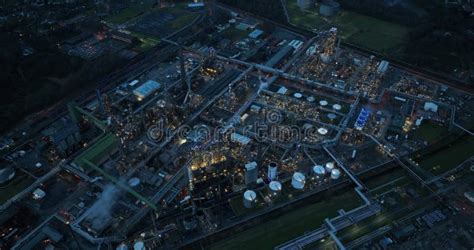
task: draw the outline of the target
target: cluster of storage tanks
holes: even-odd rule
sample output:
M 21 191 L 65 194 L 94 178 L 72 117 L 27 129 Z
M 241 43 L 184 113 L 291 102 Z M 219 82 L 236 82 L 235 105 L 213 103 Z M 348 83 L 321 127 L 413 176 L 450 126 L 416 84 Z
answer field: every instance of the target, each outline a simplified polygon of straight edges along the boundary
M 244 207 L 249 208 L 250 208 L 254 207 L 257 201 L 257 195 L 255 191 L 251 190 L 247 190 L 246 192 L 245 190 L 243 197 L 243 201 Z M 268 185 L 267 187 L 269 196 L 274 198 L 279 196 L 281 194 L 282 188 L 282 184 L 278 181 L 271 181 Z
M 341 174 L 340 170 L 336 168 L 335 169 L 335 164 L 333 162 L 329 162 L 324 165 L 326 166 L 319 165 L 315 165 L 312 169 L 312 170 L 311 174 L 317 178 L 317 179 L 325 177 L 326 175 L 330 175 L 330 179 L 336 180 L 340 178 Z M 304 174 L 300 172 L 295 172 L 293 175 L 291 184 L 293 188 L 298 189 L 300 190 L 304 188 L 306 182 L 306 178 Z
M 340 178 L 341 174 L 341 171 L 335 167 L 335 162 L 329 162 L 324 165 L 314 165 L 311 171 L 311 175 L 318 179 L 323 178 L 329 175 L 332 180 L 336 180 Z M 267 174 L 268 180 L 270 181 L 267 187 L 268 191 L 270 197 L 277 197 L 281 194 L 282 188 L 282 184 L 276 180 L 278 168 L 276 163 L 271 163 L 268 165 Z M 292 177 L 291 184 L 292 187 L 297 190 L 301 190 L 304 189 L 306 182 L 306 177 L 303 173 L 299 172 L 295 172 Z M 257 193 L 252 190 L 248 190 L 244 192 L 243 201 L 244 207 L 249 208 L 254 207 L 257 201 Z

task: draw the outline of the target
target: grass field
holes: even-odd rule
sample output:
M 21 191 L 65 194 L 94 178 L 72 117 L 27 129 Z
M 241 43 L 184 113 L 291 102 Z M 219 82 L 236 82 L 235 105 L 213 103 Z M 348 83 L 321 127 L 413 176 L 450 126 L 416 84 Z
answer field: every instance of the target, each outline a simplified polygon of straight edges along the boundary
M 140 33 L 135 32 L 131 32 L 130 34 L 136 37 L 141 43 L 138 47 L 139 50 L 143 52 L 148 50 L 159 44 L 159 42 L 160 42 L 158 38 L 156 38 L 149 36 L 144 35 Z
M 162 25 L 169 27 L 171 31 L 176 31 L 180 29 L 186 25 L 190 23 L 196 18 L 198 14 L 194 12 L 190 12 L 184 9 L 186 5 L 178 4 L 174 7 L 166 8 L 154 11 L 153 13 L 160 13 L 165 12 L 169 14 L 172 14 L 177 17 L 165 23 Z M 156 35 L 156 33 L 146 34 L 141 33 L 143 32 L 135 31 L 130 31 L 132 35 L 138 38 L 142 42 L 137 48 L 141 51 L 147 51 L 155 46 L 160 43 L 160 39 L 168 35 L 166 31 L 162 34 Z
M 178 9 L 179 14 L 178 18 L 172 21 L 168 24 L 172 29 L 177 30 L 192 22 L 196 17 L 196 14 L 194 13 L 190 13 L 188 12 L 186 13 L 180 9 L 179 11 Z
M 435 175 L 441 174 L 449 170 L 454 168 L 469 158 L 474 155 L 474 137 L 464 137 L 464 138 L 450 145 L 441 151 L 427 157 L 419 161 L 420 166 L 430 171 Z
M 302 11 L 296 4 L 296 0 L 287 0 L 287 7 L 288 13 L 293 24 L 301 26 L 310 29 L 328 29 L 331 27 L 338 27 L 343 41 L 381 53 L 386 53 L 401 48 L 407 41 L 407 36 L 411 28 L 381 20 L 349 11 L 342 11 L 336 16 L 331 18 L 327 18 L 320 16 L 317 9 L 311 9 L 307 11 Z
M 0 187 L 0 204 L 2 204 L 15 195 L 23 190 L 35 181 L 31 177 L 27 176 L 16 176 L 14 180 L 4 187 Z
M 373 189 L 378 187 L 403 176 L 405 176 L 404 170 L 400 168 L 396 168 L 398 169 L 391 170 L 388 172 L 373 178 L 370 178 L 370 180 L 364 182 L 368 189 Z
M 150 0 L 144 0 L 137 2 L 130 5 L 130 6 L 123 10 L 106 18 L 106 21 L 115 24 L 120 24 L 125 22 L 135 17 L 140 15 L 145 12 L 151 9 L 156 1 Z
M 361 205 L 362 202 L 354 192 L 350 191 L 343 194 L 328 198 L 312 204 L 285 213 L 279 217 L 262 223 L 247 230 L 236 234 L 232 237 L 221 241 L 211 246 L 211 249 L 241 249 L 241 248 L 262 250 L 267 249 L 272 249 L 276 246 L 301 235 L 308 231 L 316 229 L 322 225 L 325 218 L 336 216 L 339 209 L 344 209 L 347 211 Z
M 287 10 L 291 20 L 295 24 L 310 29 L 326 29 L 330 28 L 330 24 L 328 20 L 319 15 L 316 9 L 312 9 L 308 11 L 302 11 L 297 5 L 297 0 L 287 0 Z
M 412 136 L 414 140 L 415 139 L 426 141 L 430 144 L 431 144 L 443 137 L 443 136 L 447 134 L 448 130 L 448 128 L 444 125 L 429 121 L 426 121 L 421 124 L 419 128 L 412 132 Z
M 232 41 L 240 39 L 245 37 L 250 33 L 247 31 L 245 31 L 237 29 L 233 26 L 230 27 L 226 29 L 227 30 L 222 31 L 222 35 L 226 38 L 232 40 Z

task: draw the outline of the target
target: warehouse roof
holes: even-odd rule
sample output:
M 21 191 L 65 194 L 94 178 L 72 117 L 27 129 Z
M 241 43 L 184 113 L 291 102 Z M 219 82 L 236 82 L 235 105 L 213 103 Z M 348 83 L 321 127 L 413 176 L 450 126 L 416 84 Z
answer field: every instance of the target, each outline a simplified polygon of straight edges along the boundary
M 155 91 L 160 88 L 161 85 L 157 82 L 153 80 L 149 80 L 143 84 L 135 89 L 133 92 L 133 93 L 137 98 L 139 100 L 143 100 Z
M 294 48 L 292 46 L 286 45 L 281 49 L 271 58 L 265 63 L 265 66 L 272 67 L 273 67 L 277 64 L 290 53 L 292 52 Z

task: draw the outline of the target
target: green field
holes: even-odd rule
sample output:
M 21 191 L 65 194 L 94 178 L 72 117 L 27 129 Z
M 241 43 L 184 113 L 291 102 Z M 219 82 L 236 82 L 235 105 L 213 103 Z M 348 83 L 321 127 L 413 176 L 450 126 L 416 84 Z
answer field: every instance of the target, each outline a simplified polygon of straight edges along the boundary
M 364 182 L 368 189 L 373 189 L 378 187 L 387 183 L 403 176 L 405 176 L 404 170 L 401 168 L 396 168 L 398 169 L 390 170 L 390 171 L 376 177 L 370 178 L 369 180 L 365 181 Z
M 296 0 L 287 0 L 287 9 L 292 23 L 299 26 L 310 29 L 326 30 L 332 27 L 337 27 L 343 40 L 346 42 L 375 51 L 380 53 L 384 53 L 402 48 L 407 41 L 407 36 L 411 28 L 381 20 L 349 11 L 342 11 L 334 17 L 328 18 L 320 16 L 317 9 L 311 9 L 307 11 L 301 10 L 296 4 Z
M 449 170 L 454 168 L 472 156 L 474 156 L 474 137 L 470 136 L 459 140 L 450 145 L 441 151 L 427 157 L 424 157 L 424 159 L 418 161 L 419 165 L 425 169 L 429 170 L 431 172 L 435 175 L 441 174 Z
M 222 35 L 226 38 L 232 40 L 232 41 L 241 39 L 245 37 L 250 33 L 247 31 L 240 30 L 232 26 L 226 29 L 227 30 L 222 31 Z
M 158 11 L 163 11 L 172 14 L 176 16 L 176 18 L 166 23 L 166 26 L 172 27 L 170 29 L 175 31 L 180 29 L 186 25 L 190 23 L 196 18 L 198 14 L 193 12 L 186 11 L 184 8 L 185 5 L 179 4 L 174 7 L 170 8 L 166 8 Z M 140 33 L 131 31 L 131 35 L 136 37 L 142 42 L 137 48 L 141 51 L 146 51 L 150 49 L 159 44 L 161 38 L 162 38 L 169 34 L 162 34 L 162 37 L 155 36 L 151 35 L 147 35 Z
M 297 5 L 297 0 L 287 0 L 287 9 L 291 22 L 297 25 L 310 29 L 326 29 L 330 28 L 330 24 L 327 19 L 319 15 L 316 9 L 312 9 L 308 11 L 302 11 Z
M 4 187 L 0 187 L 0 204 L 2 204 L 11 198 L 15 195 L 23 190 L 34 182 L 34 181 L 31 177 L 27 176 L 17 176 L 8 185 Z
M 106 18 L 106 21 L 115 24 L 120 24 L 125 22 L 133 18 L 138 16 L 151 9 L 156 1 L 150 0 L 141 0 L 141 1 L 131 4 L 130 6 L 123 10 Z
M 430 144 L 434 143 L 448 133 L 448 128 L 444 125 L 429 121 L 424 121 L 417 129 L 412 132 L 412 135 L 413 139 L 421 140 L 426 141 Z
M 285 213 L 277 218 L 266 221 L 247 230 L 236 234 L 229 238 L 221 241 L 211 246 L 211 249 L 241 249 L 241 248 L 262 250 L 267 249 L 272 249 L 276 246 L 294 238 L 300 236 L 306 232 L 319 228 L 323 223 L 324 219 L 336 216 L 339 209 L 344 209 L 347 211 L 361 205 L 361 201 L 354 192 L 350 191 L 330 198 L 325 198 L 320 201 Z
M 134 32 L 130 32 L 130 34 L 137 38 L 141 42 L 138 48 L 141 52 L 146 51 L 152 48 L 160 43 L 160 40 L 157 38 L 152 37 L 144 35 L 140 33 Z
M 173 20 L 168 24 L 172 29 L 177 30 L 181 28 L 190 23 L 196 18 L 197 14 L 183 11 L 184 10 L 178 9 L 174 9 L 170 11 L 173 13 L 173 10 L 175 10 L 178 16 L 177 18 Z

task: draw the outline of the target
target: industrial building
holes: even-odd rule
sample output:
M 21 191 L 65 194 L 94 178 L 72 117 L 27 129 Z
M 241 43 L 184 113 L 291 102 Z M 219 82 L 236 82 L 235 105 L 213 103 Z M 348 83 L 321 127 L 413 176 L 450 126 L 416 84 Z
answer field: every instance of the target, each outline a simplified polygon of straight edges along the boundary
M 0 185 L 4 185 L 10 181 L 15 177 L 16 173 L 16 171 L 11 167 L 2 167 L 0 170 Z
M 426 102 L 424 105 L 424 110 L 426 111 L 430 111 L 436 113 L 438 110 L 438 105 L 432 102 Z
M 133 92 L 133 93 L 138 101 L 141 101 L 145 99 L 157 91 L 161 86 L 158 82 L 151 80 L 149 80 L 143 84 L 135 89 Z
M 384 60 L 382 60 L 379 64 L 378 69 L 377 67 L 377 72 L 380 74 L 384 74 L 387 70 L 389 66 L 389 62 Z
M 265 63 L 265 66 L 272 67 L 276 66 L 279 63 L 288 57 L 294 51 L 294 47 L 288 44 L 289 45 L 284 45 L 276 54 Z

